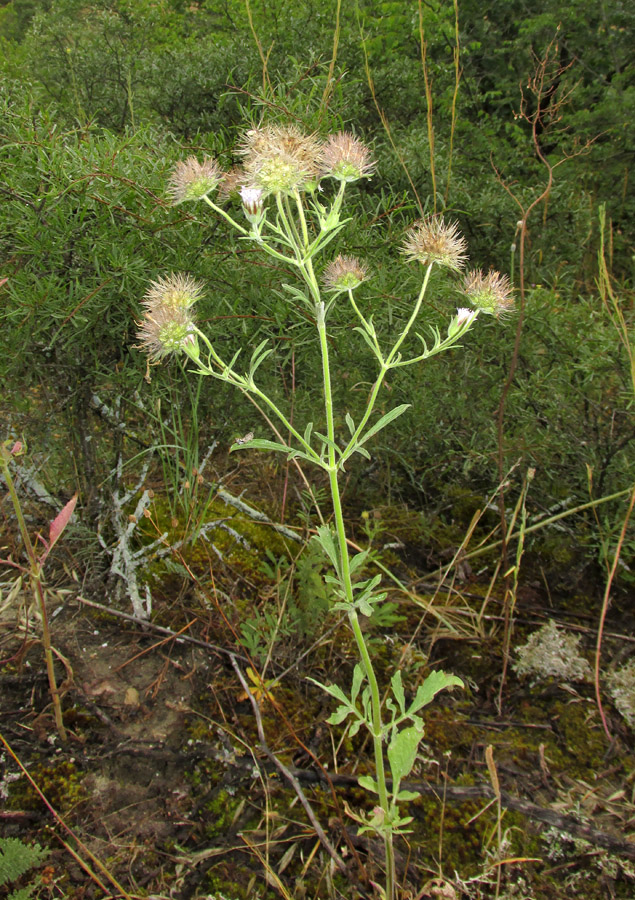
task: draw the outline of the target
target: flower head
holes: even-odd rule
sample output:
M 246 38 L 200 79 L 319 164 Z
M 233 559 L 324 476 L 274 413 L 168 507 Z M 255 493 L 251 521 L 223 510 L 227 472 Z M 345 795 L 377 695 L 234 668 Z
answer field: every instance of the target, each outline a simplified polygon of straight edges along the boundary
M 316 135 L 306 135 L 294 126 L 266 126 L 248 131 L 243 139 L 241 151 L 244 157 L 244 167 L 249 179 L 249 184 L 262 189 L 264 193 L 289 193 L 307 187 L 318 175 L 320 152 L 320 143 Z
M 375 162 L 370 159 L 370 151 L 361 141 L 349 133 L 339 132 L 338 134 L 329 136 L 326 143 L 322 149 L 322 157 L 320 167 L 321 174 L 328 177 L 332 177 L 342 182 L 353 182 L 365 177 L 370 177 L 375 166 Z
M 362 263 L 354 257 L 340 254 L 333 261 L 329 263 L 324 272 L 323 279 L 324 283 L 328 290 L 353 290 L 368 277 L 368 269 L 366 265 Z
M 464 291 L 468 300 L 472 306 L 486 314 L 494 315 L 498 317 L 510 312 L 513 307 L 513 291 L 508 277 L 492 270 L 486 276 L 480 269 L 466 273 L 464 284 Z
M 145 309 L 143 321 L 139 324 L 138 336 L 140 341 L 137 348 L 148 354 L 151 359 L 159 360 L 173 353 L 177 353 L 186 348 L 197 351 L 198 345 L 194 318 L 190 309 L 200 296 L 203 286 L 187 276 L 173 274 L 168 277 L 152 283 L 142 302 Z
M 418 261 L 424 265 L 435 263 L 459 272 L 467 260 L 467 245 L 465 239 L 459 234 L 458 223 L 446 223 L 441 216 L 431 216 L 411 226 L 409 230 L 402 248 L 408 259 Z
M 172 197 L 174 205 L 187 201 L 200 200 L 218 186 L 222 178 L 222 173 L 217 161 L 206 156 L 201 164 L 196 157 L 189 157 L 186 161 L 177 163 L 172 172 L 168 185 L 168 190 Z

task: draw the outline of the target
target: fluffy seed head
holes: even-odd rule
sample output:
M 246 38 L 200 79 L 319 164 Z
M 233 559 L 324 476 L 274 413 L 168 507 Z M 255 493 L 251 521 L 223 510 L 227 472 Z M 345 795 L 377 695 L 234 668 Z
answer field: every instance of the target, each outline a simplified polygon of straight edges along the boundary
M 172 198 L 174 205 L 187 201 L 200 200 L 217 187 L 222 177 L 222 171 L 214 159 L 205 157 L 202 163 L 195 157 L 189 157 L 186 161 L 177 163 L 173 170 L 168 183 L 168 190 Z
M 368 277 L 368 269 L 366 265 L 362 263 L 354 257 L 339 254 L 334 261 L 329 263 L 324 272 L 323 277 L 324 283 L 328 290 L 353 290 Z
M 152 282 L 142 302 L 145 310 L 143 319 L 139 326 L 137 348 L 148 354 L 151 359 L 159 360 L 173 353 L 177 353 L 188 347 L 196 350 L 198 346 L 194 319 L 191 308 L 200 297 L 203 286 L 187 276 L 173 274 L 165 278 Z
M 458 223 L 446 223 L 441 216 L 431 216 L 411 226 L 409 230 L 403 245 L 402 250 L 409 260 L 417 261 L 424 265 L 435 263 L 458 272 L 464 266 L 467 259 L 467 245 L 465 239 L 459 234 Z
M 243 139 L 241 151 L 244 157 L 244 167 L 249 179 L 249 184 L 262 189 L 265 194 L 274 193 L 290 193 L 298 189 L 302 189 L 317 178 L 321 148 L 318 138 L 314 135 L 306 135 L 294 126 L 266 126 L 248 131 Z
M 481 269 L 468 272 L 464 281 L 464 291 L 468 300 L 473 307 L 487 314 L 499 317 L 509 313 L 513 307 L 513 290 L 508 277 L 492 270 L 485 276 Z
M 198 345 L 193 318 L 188 309 L 180 308 L 160 307 L 152 312 L 146 312 L 137 334 L 139 341 L 136 347 L 149 355 L 150 359 L 158 361 L 171 354 L 181 352 L 187 345 L 195 349 Z
M 156 281 L 152 282 L 143 299 L 142 303 L 148 311 L 153 311 L 159 307 L 178 308 L 188 308 L 192 306 L 199 300 L 203 290 L 203 286 L 189 276 L 181 274 L 172 274 L 165 278 L 159 277 Z
M 322 150 L 322 157 L 320 167 L 320 171 L 323 176 L 332 177 L 343 182 L 353 182 L 372 175 L 376 163 L 370 159 L 370 150 L 358 139 L 349 133 L 340 132 L 335 135 L 330 135 Z

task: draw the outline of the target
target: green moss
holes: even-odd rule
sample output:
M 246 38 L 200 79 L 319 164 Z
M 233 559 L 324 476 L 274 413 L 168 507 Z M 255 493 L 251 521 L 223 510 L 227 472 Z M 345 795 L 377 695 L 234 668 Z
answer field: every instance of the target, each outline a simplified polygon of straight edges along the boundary
M 562 739 L 562 751 L 569 759 L 568 770 L 573 777 L 579 776 L 585 778 L 601 769 L 606 749 L 606 740 L 600 728 L 595 708 L 585 702 L 556 702 L 552 708 L 552 715 L 555 719 Z
M 38 764 L 31 766 L 29 773 L 50 804 L 59 812 L 63 813 L 71 811 L 87 797 L 82 785 L 81 776 L 72 762 L 64 760 L 58 760 L 50 764 Z M 42 799 L 28 780 L 21 779 L 10 786 L 7 806 L 11 809 L 19 809 L 36 810 L 42 807 Z

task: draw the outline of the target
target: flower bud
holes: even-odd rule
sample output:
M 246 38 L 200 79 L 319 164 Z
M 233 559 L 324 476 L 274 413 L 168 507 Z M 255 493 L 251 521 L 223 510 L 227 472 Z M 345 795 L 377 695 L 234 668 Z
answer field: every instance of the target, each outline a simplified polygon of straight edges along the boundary
M 448 337 L 452 337 L 459 332 L 467 331 L 479 314 L 478 310 L 466 308 L 458 308 L 456 316 L 452 319 L 448 328 Z
M 263 191 L 259 188 L 243 186 L 239 191 L 243 206 L 243 210 L 247 219 L 253 224 L 259 225 L 263 218 Z

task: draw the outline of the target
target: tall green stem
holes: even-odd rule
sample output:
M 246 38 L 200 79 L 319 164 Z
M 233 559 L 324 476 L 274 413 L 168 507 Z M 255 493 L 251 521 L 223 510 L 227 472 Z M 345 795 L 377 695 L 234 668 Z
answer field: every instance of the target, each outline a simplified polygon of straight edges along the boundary
M 382 735 L 381 702 L 378 683 L 353 602 L 354 601 L 345 526 L 338 480 L 338 469 L 335 450 L 335 434 L 329 358 L 325 319 L 325 306 L 322 301 L 316 308 L 322 361 L 325 408 L 328 440 L 328 469 L 330 488 L 339 549 L 341 575 L 346 598 L 350 606 L 348 618 L 357 646 L 364 671 L 370 688 L 372 717 L 372 735 L 380 806 L 387 820 L 390 813 L 383 754 Z M 393 900 L 395 885 L 395 865 L 392 834 L 388 829 L 384 834 L 386 869 L 386 900 Z

